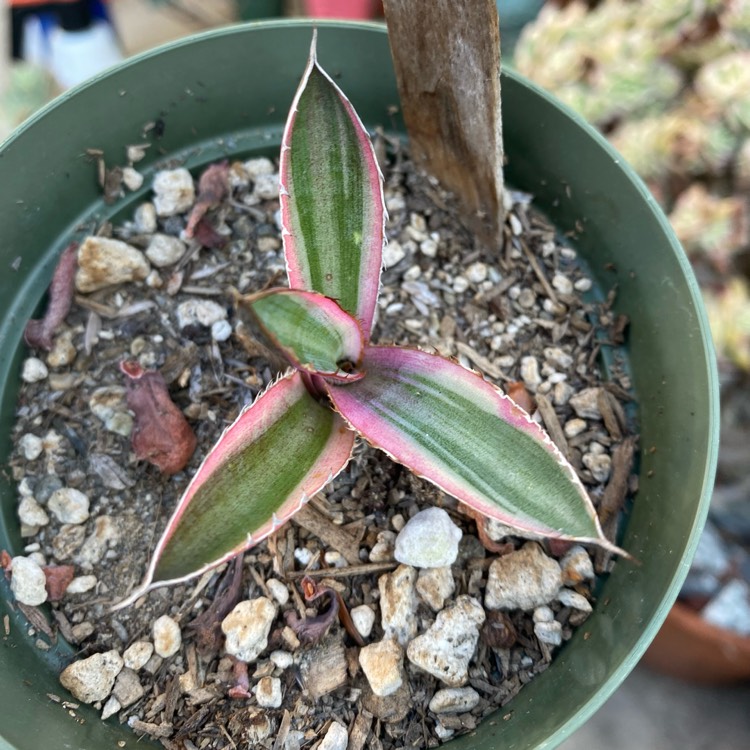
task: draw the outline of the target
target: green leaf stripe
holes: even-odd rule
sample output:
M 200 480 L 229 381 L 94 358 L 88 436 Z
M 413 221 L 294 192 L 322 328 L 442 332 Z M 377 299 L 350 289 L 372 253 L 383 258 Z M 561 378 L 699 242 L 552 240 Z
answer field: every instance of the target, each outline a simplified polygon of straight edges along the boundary
M 285 354 L 296 367 L 318 374 L 336 376 L 343 380 L 356 379 L 362 375 L 354 372 L 361 359 L 363 346 L 363 336 L 357 321 L 339 307 L 336 302 L 316 293 L 282 289 L 263 293 L 254 297 L 242 298 L 240 303 L 247 306 L 267 335 Z
M 510 414 L 504 397 L 482 378 L 459 365 L 425 353 L 387 347 L 367 349 L 363 363 L 365 379 L 344 387 L 329 386 L 333 404 L 358 433 L 401 463 L 479 511 L 513 525 L 544 534 L 574 538 L 600 538 L 600 533 L 591 502 L 568 464 L 559 453 L 550 449 L 547 436 L 518 409 Z

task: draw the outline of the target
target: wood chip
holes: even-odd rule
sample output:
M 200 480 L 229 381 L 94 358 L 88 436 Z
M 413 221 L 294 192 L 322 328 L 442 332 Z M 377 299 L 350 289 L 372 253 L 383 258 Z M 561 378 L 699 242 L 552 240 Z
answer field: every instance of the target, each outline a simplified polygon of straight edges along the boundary
M 337 551 L 351 564 L 357 564 L 359 560 L 359 545 L 357 540 L 340 527 L 334 525 L 319 511 L 308 504 L 301 509 L 293 518 L 295 522 L 317 537 L 326 545 Z
M 357 715 L 349 735 L 349 741 L 347 746 L 347 750 L 362 750 L 370 734 L 373 718 L 373 714 L 363 708 Z
M 469 345 L 460 341 L 456 341 L 456 350 L 468 359 L 486 375 L 493 379 L 507 381 L 511 380 L 498 367 L 487 358 L 477 352 Z
M 558 418 L 553 405 L 545 395 L 537 393 L 536 396 L 537 407 L 551 438 L 563 454 L 567 457 L 569 456 L 569 446 Z

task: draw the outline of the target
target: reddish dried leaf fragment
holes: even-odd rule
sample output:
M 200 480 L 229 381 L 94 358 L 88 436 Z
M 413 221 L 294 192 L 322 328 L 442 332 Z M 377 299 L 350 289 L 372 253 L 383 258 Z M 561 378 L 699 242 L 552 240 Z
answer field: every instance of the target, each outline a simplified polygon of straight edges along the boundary
M 49 300 L 46 312 L 42 319 L 32 319 L 27 323 L 24 333 L 25 342 L 30 346 L 48 351 L 52 349 L 53 343 L 53 334 L 66 317 L 71 308 L 74 292 L 74 281 L 77 262 L 77 255 L 78 243 L 72 242 L 63 252 L 59 260 L 52 279 L 49 290 Z
M 293 610 L 287 611 L 284 616 L 287 623 L 294 631 L 302 643 L 310 644 L 318 642 L 325 634 L 338 616 L 340 603 L 335 591 L 329 587 L 320 585 L 309 577 L 304 577 L 301 583 L 302 590 L 306 601 L 312 602 L 328 593 L 330 601 L 328 608 L 316 616 L 300 618 Z
M 229 165 L 226 160 L 208 167 L 202 174 L 199 180 L 197 200 L 191 211 L 185 231 L 186 237 L 190 238 L 194 236 L 197 226 L 206 213 L 220 203 L 229 190 Z
M 64 595 L 68 587 L 75 575 L 75 570 L 73 566 L 69 565 L 55 565 L 42 567 L 45 575 L 46 581 L 45 585 L 49 601 L 59 601 Z
M 206 218 L 201 218 L 195 227 L 193 236 L 199 243 L 203 247 L 211 249 L 220 249 L 225 246 L 229 238 L 220 234 Z
M 163 377 L 158 371 L 146 371 L 136 362 L 122 362 L 120 368 L 127 377 L 127 405 L 135 413 L 135 423 L 131 438 L 131 444 L 137 458 L 146 460 L 158 467 L 164 474 L 173 474 L 183 469 L 192 455 L 197 445 L 196 436 L 181 411 L 172 401 Z
M 505 388 L 506 394 L 519 406 L 529 414 L 533 414 L 536 409 L 536 404 L 534 398 L 529 392 L 523 383 L 519 381 L 514 381 L 507 384 Z

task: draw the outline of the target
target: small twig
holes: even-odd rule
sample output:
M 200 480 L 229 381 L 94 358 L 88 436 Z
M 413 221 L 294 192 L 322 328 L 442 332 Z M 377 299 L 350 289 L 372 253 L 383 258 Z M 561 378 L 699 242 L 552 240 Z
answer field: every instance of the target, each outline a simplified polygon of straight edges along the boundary
M 342 578 L 381 572 L 393 570 L 398 566 L 399 562 L 394 562 L 370 563 L 359 565 L 355 565 L 339 568 L 327 568 L 319 570 L 295 571 L 286 572 L 286 579 L 295 580 L 308 576 L 315 578 L 319 577 Z
M 531 267 L 542 286 L 546 294 L 554 304 L 558 304 L 558 299 L 554 290 L 547 278 L 537 259 L 531 251 L 527 244 L 520 236 L 518 239 L 523 251 L 527 258 Z
M 536 396 L 537 406 L 546 427 L 553 441 L 565 456 L 569 458 L 569 447 L 565 436 L 554 408 L 548 398 L 544 395 L 538 393 Z

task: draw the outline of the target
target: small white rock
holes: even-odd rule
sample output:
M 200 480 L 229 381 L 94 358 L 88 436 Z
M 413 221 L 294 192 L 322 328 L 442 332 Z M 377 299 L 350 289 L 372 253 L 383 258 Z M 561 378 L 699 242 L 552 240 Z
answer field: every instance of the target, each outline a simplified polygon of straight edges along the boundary
M 77 355 L 77 350 L 73 342 L 73 331 L 67 329 L 59 333 L 55 338 L 53 343 L 53 347 L 47 356 L 47 365 L 53 369 L 65 367 L 71 364 L 75 359 Z
M 584 293 L 588 291 L 592 288 L 593 284 L 592 280 L 586 277 L 582 277 L 575 282 L 574 285 L 575 290 Z
M 107 652 L 95 654 L 87 658 L 72 663 L 60 674 L 60 681 L 63 686 L 74 695 L 77 700 L 86 703 L 92 703 L 105 700 L 111 692 L 117 676 L 123 667 L 123 659 L 115 649 Z
M 171 216 L 184 212 L 191 208 L 195 199 L 195 192 L 192 178 L 188 170 L 184 168 L 179 168 L 172 170 L 164 170 L 157 173 L 153 181 L 154 199 L 154 204 L 157 214 L 162 217 Z
M 551 646 L 559 646 L 562 642 L 562 626 L 560 622 L 555 620 L 548 622 L 536 622 L 534 625 L 534 633 L 539 640 Z
M 132 167 L 127 166 L 122 169 L 122 180 L 126 187 L 131 191 L 136 191 L 143 185 L 144 179 L 143 175 Z
M 142 252 L 122 241 L 105 237 L 89 236 L 78 249 L 78 268 L 75 279 L 76 288 L 79 292 L 90 293 L 116 284 L 144 280 L 152 269 Z
M 85 575 L 83 576 L 78 576 L 72 579 L 66 590 L 66 594 L 75 594 L 84 593 L 93 589 L 96 587 L 98 580 L 95 575 Z
M 41 567 L 29 557 L 17 556 L 11 559 L 11 579 L 10 586 L 16 600 L 24 605 L 35 606 L 39 605 L 47 600 L 46 583 L 46 577 Z
M 557 273 L 552 277 L 552 285 L 559 293 L 568 295 L 572 293 L 574 288 L 571 280 L 563 274 Z
M 152 642 L 143 640 L 135 642 L 128 647 L 123 654 L 124 663 L 126 667 L 136 671 L 144 667 L 154 653 L 154 646 Z
M 479 694 L 471 687 L 463 688 L 447 688 L 439 690 L 434 694 L 429 704 L 429 710 L 435 713 L 464 713 L 470 711 L 478 705 L 480 698 Z
M 213 340 L 217 342 L 223 342 L 228 340 L 232 334 L 232 327 L 228 320 L 219 320 L 213 323 L 211 327 L 211 335 Z
M 585 420 L 580 418 L 574 418 L 567 421 L 564 426 L 563 430 L 566 437 L 572 438 L 584 432 L 587 428 L 587 424 Z
M 546 361 L 559 370 L 566 370 L 572 366 L 574 360 L 572 356 L 564 351 L 561 347 L 548 347 L 544 349 L 544 356 Z
M 541 383 L 542 379 L 539 370 L 539 363 L 536 357 L 530 355 L 522 357 L 520 369 L 521 378 L 528 389 L 534 393 Z
M 543 605 L 536 608 L 533 613 L 533 620 L 535 623 L 540 622 L 552 622 L 555 618 L 553 610 L 547 605 Z
M 536 534 L 530 531 L 521 530 L 503 523 L 493 518 L 485 518 L 485 530 L 490 539 L 497 542 L 502 541 L 508 537 L 518 537 L 533 540 L 539 540 L 545 538 L 540 534 Z
M 459 275 L 454 279 L 452 287 L 455 293 L 460 294 L 464 293 L 469 287 L 469 280 L 464 276 Z
M 570 398 L 569 402 L 576 413 L 578 417 L 586 419 L 601 419 L 601 413 L 598 404 L 599 388 L 591 388 L 584 389 Z
M 258 175 L 254 178 L 254 185 L 253 194 L 258 198 L 262 200 L 273 200 L 279 197 L 279 175 L 275 173 L 270 174 Z
M 592 613 L 592 605 L 586 598 L 586 597 L 571 589 L 563 588 L 558 592 L 557 599 L 565 606 L 570 607 L 579 611 L 587 613 Z
M 432 258 L 436 257 L 438 249 L 438 245 L 437 241 L 430 237 L 426 239 L 422 240 L 419 244 L 419 248 L 421 253 L 427 257 Z
M 136 229 L 139 233 L 150 234 L 156 231 L 158 225 L 156 211 L 152 202 L 147 202 L 138 206 L 134 213 L 134 221 Z
M 442 610 L 446 601 L 455 592 L 455 583 L 450 566 L 424 569 L 420 571 L 416 583 L 416 590 L 421 599 L 435 612 Z
M 276 605 L 266 597 L 240 601 L 221 623 L 221 628 L 226 637 L 225 649 L 228 653 L 246 662 L 253 662 L 267 646 L 268 635 L 276 615 Z
M 612 463 L 610 455 L 605 454 L 585 453 L 582 458 L 582 462 L 585 467 L 589 469 L 593 478 L 596 482 L 603 483 L 607 482 L 610 476 Z
M 180 260 L 184 254 L 186 248 L 183 242 L 178 238 L 174 236 L 161 233 L 156 233 L 152 237 L 146 250 L 145 255 L 154 266 L 160 268 L 172 265 Z
M 48 377 L 49 372 L 47 367 L 43 361 L 35 357 L 29 357 L 24 362 L 22 368 L 21 377 L 24 382 L 29 383 L 39 382 Z
M 249 179 L 254 180 L 263 175 L 270 175 L 274 174 L 275 170 L 273 163 L 271 160 L 265 157 L 259 157 L 245 161 L 243 165 Z
M 266 581 L 266 585 L 273 598 L 279 605 L 284 606 L 288 601 L 290 596 L 288 587 L 280 581 L 272 578 Z
M 49 516 L 35 499 L 30 496 L 24 496 L 21 500 L 18 506 L 18 517 L 21 523 L 30 526 L 40 527 L 48 525 L 49 521 Z
M 98 516 L 94 522 L 94 529 L 82 543 L 74 559 L 86 571 L 92 570 L 93 566 L 100 561 L 109 548 L 113 547 L 120 541 L 120 532 L 117 522 L 110 516 Z M 62 528 L 81 528 L 69 525 Z
M 406 524 L 396 537 L 394 556 L 397 561 L 418 568 L 434 568 L 448 566 L 454 563 L 458 555 L 458 545 L 462 536 L 462 531 L 451 519 L 446 511 L 437 507 L 430 507 L 415 514 Z
M 496 559 L 491 563 L 485 593 L 485 606 L 489 609 L 495 610 L 499 609 L 510 610 L 518 609 L 531 610 L 554 599 L 562 583 L 561 569 L 557 561 L 547 556 L 536 542 L 527 542 L 521 549 Z
M 277 708 L 281 706 L 282 702 L 281 680 L 275 677 L 265 676 L 259 680 L 254 690 L 258 705 L 263 708 Z
M 80 524 L 85 522 L 89 517 L 89 500 L 88 496 L 78 490 L 73 488 L 64 487 L 53 492 L 47 504 L 49 509 L 61 523 L 68 524 Z
M 411 641 L 407 648 L 407 657 L 411 663 L 431 674 L 450 687 L 459 687 L 465 684 L 468 679 L 468 665 L 473 656 L 479 637 L 479 628 L 484 622 L 486 617 L 484 610 L 477 600 L 469 596 L 463 595 L 457 598 L 456 602 L 439 613 L 434 624 L 423 634 Z
M 270 660 L 275 666 L 282 670 L 289 668 L 294 663 L 294 659 L 293 655 L 286 651 L 282 650 L 275 650 L 270 655 Z
M 585 580 L 592 580 L 595 574 L 591 557 L 582 545 L 573 545 L 564 555 L 560 560 L 560 564 L 562 571 L 562 581 L 565 586 L 574 586 Z
M 167 615 L 162 615 L 153 623 L 152 632 L 155 653 L 162 658 L 169 658 L 179 651 L 181 644 L 181 632 L 179 624 L 172 618 Z
M 356 607 L 351 610 L 350 614 L 355 627 L 363 638 L 369 637 L 373 627 L 375 619 L 375 613 L 370 606 L 364 604 Z
M 317 750 L 346 750 L 348 744 L 349 738 L 347 730 L 342 724 L 334 721 L 330 726 L 324 738 L 317 747 Z
M 359 657 L 359 662 L 371 688 L 374 694 L 381 697 L 385 697 L 393 694 L 400 688 L 403 682 L 403 664 L 404 650 L 394 639 L 386 637 L 381 641 L 367 645 L 360 650 Z
M 381 622 L 385 637 L 392 637 L 405 647 L 416 634 L 417 630 L 416 612 L 418 604 L 415 588 L 417 572 L 414 568 L 406 565 L 400 565 L 396 570 L 379 578 L 378 583 L 380 594 Z
M 486 264 L 478 261 L 469 265 L 465 272 L 467 279 L 474 284 L 478 284 L 486 280 L 488 274 L 488 270 Z
M 391 239 L 385 246 L 383 250 L 383 261 L 385 268 L 390 268 L 403 260 L 406 254 L 401 244 L 397 241 Z
M 212 300 L 194 298 L 185 301 L 178 305 L 176 312 L 178 327 L 182 329 L 189 325 L 194 325 L 198 324 L 206 327 L 210 327 L 216 322 L 227 318 L 227 312 L 226 308 Z
M 102 708 L 101 719 L 105 720 L 120 711 L 122 707 L 119 702 L 114 696 L 110 696 Z

